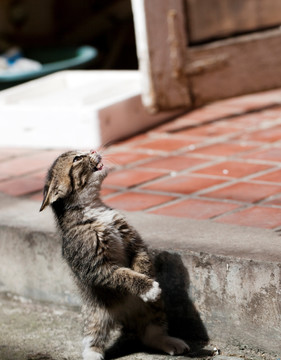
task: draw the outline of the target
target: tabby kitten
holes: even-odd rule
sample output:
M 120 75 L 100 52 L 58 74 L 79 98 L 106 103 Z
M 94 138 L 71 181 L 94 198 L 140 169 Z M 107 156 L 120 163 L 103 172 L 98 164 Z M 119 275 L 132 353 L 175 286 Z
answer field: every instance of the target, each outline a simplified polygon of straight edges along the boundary
M 146 246 L 135 229 L 131 227 L 120 213 L 104 204 L 99 195 L 102 182 L 107 174 L 107 169 L 103 166 L 101 157 L 96 151 L 86 152 L 69 151 L 60 155 L 51 167 L 48 173 L 44 190 L 44 198 L 40 211 L 44 209 L 47 205 L 51 205 L 62 235 L 62 253 L 71 269 L 82 296 L 82 309 L 85 320 L 84 324 L 83 355 L 83 360 L 98 360 L 103 359 L 106 344 L 108 340 L 110 331 L 117 326 L 121 326 L 125 329 L 132 331 L 138 336 L 144 345 L 173 355 L 182 353 L 189 350 L 188 345 L 182 340 L 168 336 L 165 315 L 160 297 L 161 290 L 154 276 L 153 265 Z

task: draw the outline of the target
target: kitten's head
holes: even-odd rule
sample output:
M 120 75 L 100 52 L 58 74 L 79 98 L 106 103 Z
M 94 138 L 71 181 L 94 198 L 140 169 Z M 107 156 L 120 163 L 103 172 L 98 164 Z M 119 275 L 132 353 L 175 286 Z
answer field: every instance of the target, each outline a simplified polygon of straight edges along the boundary
M 58 200 L 80 192 L 87 187 L 89 187 L 94 191 L 98 192 L 102 182 L 107 174 L 107 170 L 103 165 L 101 156 L 95 151 L 86 152 L 72 151 L 64 153 L 57 158 L 51 167 L 48 173 L 44 190 L 44 198 L 40 210 L 41 211 L 47 206 L 52 204 Z

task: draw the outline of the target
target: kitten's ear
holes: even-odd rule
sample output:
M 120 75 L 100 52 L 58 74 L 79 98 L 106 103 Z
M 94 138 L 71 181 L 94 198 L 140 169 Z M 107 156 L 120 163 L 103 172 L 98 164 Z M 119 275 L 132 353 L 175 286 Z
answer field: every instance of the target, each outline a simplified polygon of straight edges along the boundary
M 67 186 L 64 186 L 64 184 L 57 184 L 55 180 L 53 179 L 49 185 L 45 185 L 44 192 L 44 197 L 39 212 L 43 211 L 48 205 L 50 205 L 56 201 L 60 198 L 62 198 L 66 196 L 68 192 Z
M 49 186 L 45 185 L 44 192 L 44 197 L 39 211 L 41 212 L 42 211 L 50 204 L 52 203 L 51 201 L 53 197 L 52 194 L 52 182 Z

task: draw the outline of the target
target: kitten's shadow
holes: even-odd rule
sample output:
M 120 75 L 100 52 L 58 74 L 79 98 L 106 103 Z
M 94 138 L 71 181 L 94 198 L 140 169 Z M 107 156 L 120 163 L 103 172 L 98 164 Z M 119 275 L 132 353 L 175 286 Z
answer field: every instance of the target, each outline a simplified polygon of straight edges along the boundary
M 169 335 L 177 337 L 186 340 L 191 347 L 191 353 L 187 354 L 190 356 L 201 356 L 212 355 L 206 353 L 203 348 L 208 342 L 209 338 L 205 327 L 201 319 L 199 314 L 191 300 L 188 294 L 190 286 L 190 280 L 188 272 L 183 263 L 180 255 L 165 251 L 159 252 L 154 250 L 153 254 L 157 279 L 162 289 L 163 298 L 165 305 L 169 328 Z M 106 351 L 106 359 L 110 359 L 145 350 L 143 346 L 132 336 L 128 334 L 123 334 L 113 346 Z
M 190 278 L 188 272 L 183 263 L 180 255 L 164 251 L 156 254 L 155 257 L 155 267 L 158 280 L 162 289 L 169 328 L 169 334 L 186 340 L 192 347 L 194 351 L 203 347 L 208 343 L 209 339 L 207 332 L 198 312 L 189 296 L 190 282 Z

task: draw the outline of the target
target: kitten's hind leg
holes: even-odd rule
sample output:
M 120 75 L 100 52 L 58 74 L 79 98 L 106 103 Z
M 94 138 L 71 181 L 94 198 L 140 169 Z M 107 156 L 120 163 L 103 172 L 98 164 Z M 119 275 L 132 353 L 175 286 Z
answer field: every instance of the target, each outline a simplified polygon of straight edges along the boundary
M 84 332 L 83 345 L 84 349 L 82 354 L 83 356 L 83 360 L 103 360 L 104 356 L 105 346 L 111 329 L 113 325 L 113 322 L 106 309 L 98 308 L 99 307 L 91 308 L 84 306 L 83 312 L 84 318 Z
M 151 348 L 162 351 L 171 355 L 177 355 L 185 353 L 190 350 L 189 346 L 182 340 L 174 337 L 168 336 L 165 328 L 159 325 L 149 324 L 146 329 L 144 335 L 141 340 L 142 340 L 143 344 Z

